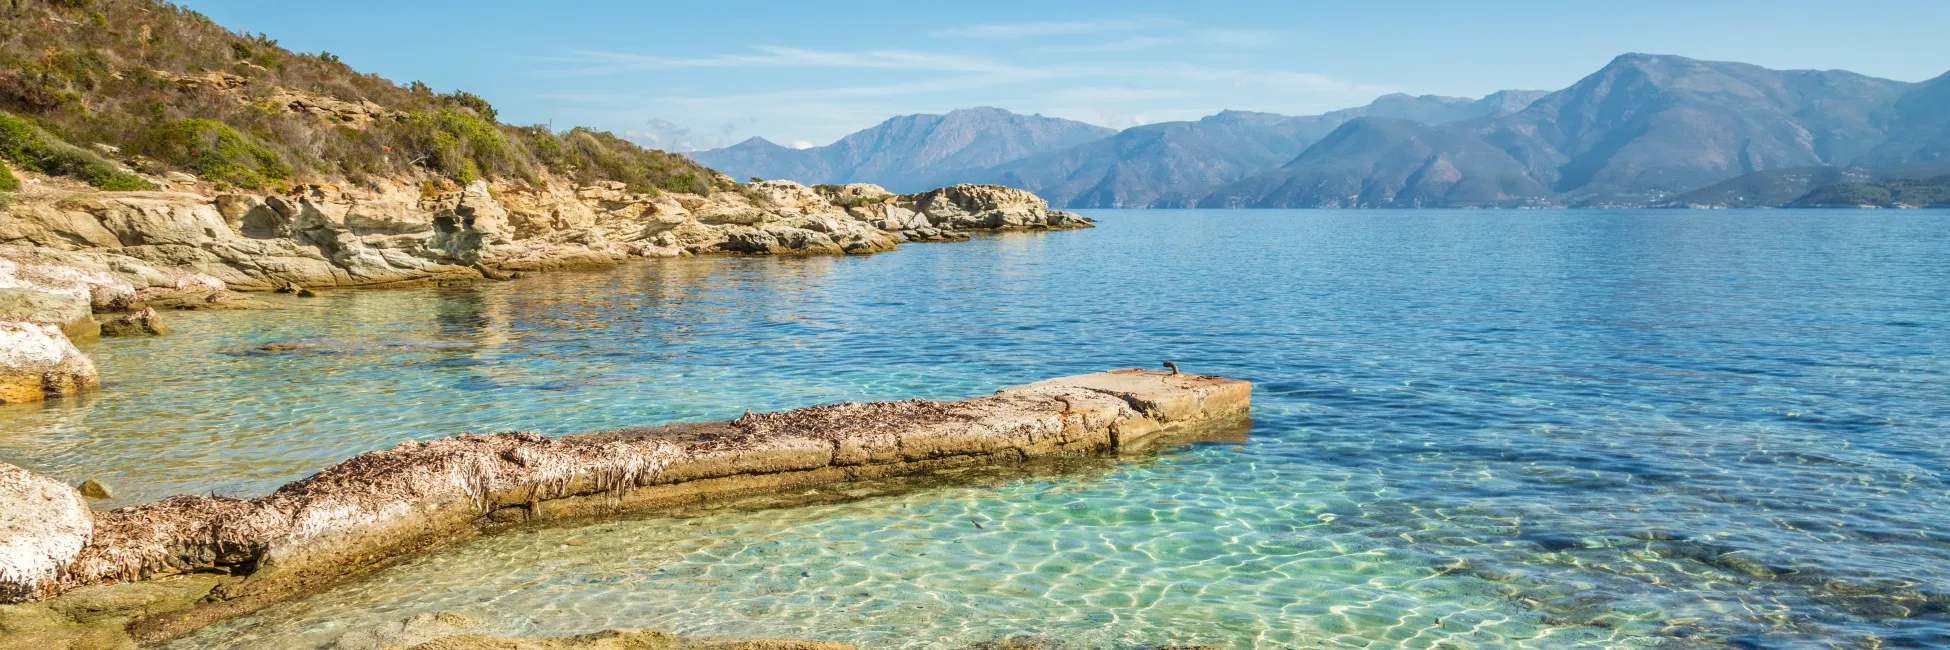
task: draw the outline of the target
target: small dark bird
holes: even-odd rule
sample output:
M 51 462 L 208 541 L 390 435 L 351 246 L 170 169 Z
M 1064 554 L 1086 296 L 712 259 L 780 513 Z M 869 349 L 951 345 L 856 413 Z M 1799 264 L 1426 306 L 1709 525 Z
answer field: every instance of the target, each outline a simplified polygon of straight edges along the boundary
M 1181 374 L 1178 365 L 1171 361 L 1164 361 L 1163 366 L 1171 371 L 1171 374 L 1176 375 Z

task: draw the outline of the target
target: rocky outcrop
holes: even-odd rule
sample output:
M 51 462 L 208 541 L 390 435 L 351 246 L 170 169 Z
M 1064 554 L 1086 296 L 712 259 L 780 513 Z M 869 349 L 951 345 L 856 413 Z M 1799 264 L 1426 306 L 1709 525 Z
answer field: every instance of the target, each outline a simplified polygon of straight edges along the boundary
M 139 639 L 161 639 L 334 582 L 366 568 L 451 540 L 528 522 L 574 519 L 697 504 L 704 501 L 970 466 L 1019 463 L 1032 458 L 1144 450 L 1167 438 L 1239 421 L 1250 406 L 1250 384 L 1216 377 L 1137 370 L 1120 370 L 1035 383 L 960 402 L 919 401 L 841 404 L 746 416 L 734 421 L 619 430 L 554 439 L 534 434 L 466 435 L 363 454 L 256 500 L 189 495 L 96 514 L 85 545 L 27 541 L 47 555 L 0 587 L 15 600 L 42 598 L 54 592 L 80 593 L 222 575 L 203 598 L 170 612 L 143 616 L 131 628 Z M 48 603 L 58 610 L 68 595 Z
M 187 91 L 212 91 L 224 94 L 238 104 L 255 108 L 268 108 L 292 113 L 308 115 L 349 128 L 363 130 L 379 120 L 406 120 L 406 113 L 386 108 L 369 100 L 353 102 L 282 87 L 269 88 L 267 96 L 255 97 L 246 93 L 224 92 L 240 90 L 252 85 L 251 78 L 218 70 L 192 74 L 171 74 L 158 71 L 159 75 L 173 82 L 177 88 Z
M 1087 225 L 1087 220 L 1072 213 L 1048 210 L 1046 202 L 1027 192 L 1001 186 L 963 184 L 904 197 L 901 203 L 926 217 L 934 227 L 947 230 L 1057 228 L 1080 227 Z
M 112 317 L 100 323 L 101 335 L 115 337 L 159 336 L 169 334 L 171 330 L 154 308 L 144 307 L 133 311 Z
M 916 195 L 893 195 L 870 185 L 821 190 L 781 180 L 737 185 L 721 177 L 712 195 L 633 192 L 621 183 L 601 181 L 581 186 L 564 179 L 441 187 L 434 179 L 416 184 L 388 181 L 357 188 L 312 184 L 279 194 L 171 192 L 100 192 L 48 182 L 27 185 L 0 223 L 0 243 L 60 251 L 114 253 L 162 269 L 184 271 L 221 280 L 220 288 L 262 292 L 290 285 L 313 287 L 394 286 L 492 278 L 508 272 L 608 265 L 630 258 L 710 254 L 862 254 L 892 250 L 900 241 L 939 241 L 952 231 L 974 229 L 1054 229 L 1088 227 L 1088 219 L 1054 210 L 1027 192 L 1000 187 L 963 185 Z

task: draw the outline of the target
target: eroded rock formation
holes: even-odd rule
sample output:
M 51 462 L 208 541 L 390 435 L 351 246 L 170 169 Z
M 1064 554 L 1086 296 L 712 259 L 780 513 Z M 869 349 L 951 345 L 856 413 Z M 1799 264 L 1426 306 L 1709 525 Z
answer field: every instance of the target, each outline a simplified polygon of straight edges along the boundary
M 532 521 L 562 520 L 683 506 L 717 499 L 959 467 L 1019 463 L 1032 458 L 1144 450 L 1165 436 L 1243 419 L 1250 404 L 1250 384 L 1236 380 L 1130 369 L 1050 380 L 958 402 L 847 403 L 748 416 L 733 421 L 632 429 L 555 438 L 533 434 L 467 435 L 367 452 L 256 500 L 187 495 L 93 515 L 82 546 L 58 535 L 27 543 L 37 550 L 28 568 L 4 574 L 0 596 L 19 601 L 69 593 L 43 605 L 58 611 L 66 600 L 133 585 L 175 585 L 166 592 L 194 594 L 170 607 L 148 606 L 129 628 L 139 640 L 162 639 L 320 587 L 367 568 L 451 540 Z M 61 485 L 53 491 L 69 509 L 81 498 Z
M 191 271 L 215 278 L 233 290 L 269 290 L 293 284 L 309 287 L 389 286 L 491 277 L 499 272 L 605 265 L 628 258 L 717 253 L 774 254 L 870 253 L 891 250 L 901 241 L 938 239 L 945 230 L 1087 228 L 1089 220 L 1055 210 L 1027 192 L 993 186 L 958 186 L 916 195 L 893 195 L 873 186 L 808 187 L 784 180 L 735 185 L 725 178 L 711 195 L 633 192 L 616 181 L 577 185 L 559 178 L 532 183 L 477 183 L 443 190 L 433 180 L 416 185 L 388 180 L 357 188 L 312 184 L 279 194 L 225 193 L 194 185 L 175 192 L 97 192 L 47 180 L 26 187 L 0 222 L 0 242 L 52 250 L 114 253 L 162 268 Z

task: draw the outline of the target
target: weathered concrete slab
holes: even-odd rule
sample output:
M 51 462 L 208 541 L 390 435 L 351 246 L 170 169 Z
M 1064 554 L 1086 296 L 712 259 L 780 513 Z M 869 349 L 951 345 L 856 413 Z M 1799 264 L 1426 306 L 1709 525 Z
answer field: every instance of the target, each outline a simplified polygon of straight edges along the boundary
M 66 592 L 102 599 L 90 586 L 135 583 L 188 575 L 224 577 L 190 603 L 148 603 L 129 628 L 141 641 L 161 640 L 319 588 L 362 571 L 452 541 L 526 522 L 593 517 L 684 506 L 832 483 L 1072 455 L 1110 454 L 1150 447 L 1162 433 L 1193 430 L 1245 418 L 1250 405 L 1250 383 L 1218 377 L 1129 369 L 1043 381 L 957 402 L 906 401 L 826 405 L 743 417 L 732 421 L 631 429 L 552 438 L 534 434 L 464 435 L 362 454 L 256 500 L 187 495 L 97 514 L 60 532 L 22 529 L 34 556 L 31 568 L 0 573 L 0 602 L 35 601 Z M 37 489 L 69 508 L 81 501 L 70 488 L 37 484 Z

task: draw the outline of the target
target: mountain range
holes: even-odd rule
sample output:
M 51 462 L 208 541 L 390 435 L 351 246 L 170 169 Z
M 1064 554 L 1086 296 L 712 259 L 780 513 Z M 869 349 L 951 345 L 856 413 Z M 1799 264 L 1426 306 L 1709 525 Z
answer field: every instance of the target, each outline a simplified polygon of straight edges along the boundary
M 823 183 L 871 182 L 897 189 L 962 182 L 998 183 L 1031 190 L 1060 206 L 1075 208 L 1215 207 L 1389 207 L 1784 206 L 1822 186 L 1950 174 L 1950 74 L 1917 84 L 1839 71 L 1774 70 L 1742 63 L 1702 61 L 1671 55 L 1626 54 L 1562 91 L 1502 91 L 1480 99 L 1390 94 L 1361 107 L 1312 116 L 1227 111 L 1198 120 L 1143 125 L 1116 132 L 1077 122 L 987 108 L 896 118 L 825 147 L 796 151 L 755 138 L 733 147 L 694 154 L 694 158 L 727 174 Z
M 917 191 L 940 186 L 935 177 L 948 177 L 1102 139 L 1115 134 L 1114 130 L 1077 121 L 1014 113 L 996 108 L 984 107 L 952 111 L 944 115 L 919 114 L 896 117 L 868 129 L 851 134 L 830 145 L 805 149 L 786 147 L 755 137 L 727 148 L 691 153 L 690 157 L 735 178 L 788 179 L 810 184 L 869 182 L 898 191 Z

